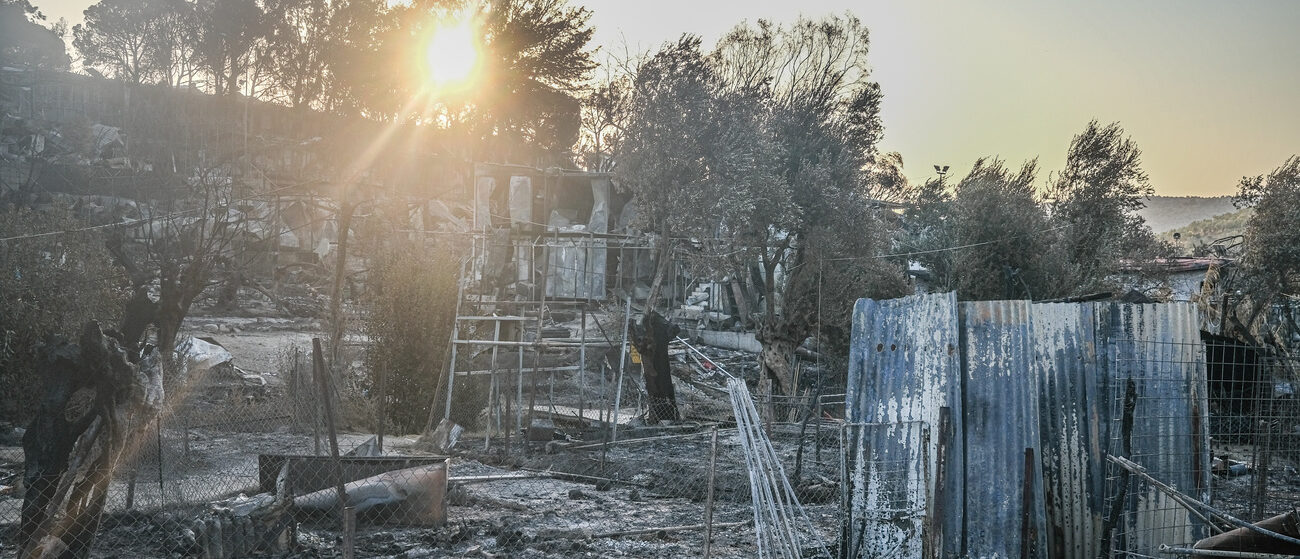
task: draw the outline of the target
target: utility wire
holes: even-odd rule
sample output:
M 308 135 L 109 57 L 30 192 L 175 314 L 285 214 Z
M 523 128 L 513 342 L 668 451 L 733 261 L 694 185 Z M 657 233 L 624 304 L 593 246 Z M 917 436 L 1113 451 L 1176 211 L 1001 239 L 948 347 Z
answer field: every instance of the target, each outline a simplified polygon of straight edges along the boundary
M 1067 224 L 1038 231 L 1005 237 L 999 239 L 942 248 L 902 253 L 894 253 L 878 255 L 855 257 L 826 258 L 825 261 L 840 261 L 902 257 L 952 251 L 999 243 L 1010 240 L 1056 231 L 1070 227 L 1069 223 Z
M 106 228 L 119 227 L 129 227 L 177 217 L 202 211 L 196 208 L 137 220 L 118 222 L 80 228 L 12 236 L 0 238 L 0 243 L 38 238 L 57 235 L 76 233 Z M 230 199 L 226 205 L 236 202 L 251 201 L 277 194 L 280 192 L 301 186 L 298 184 L 280 187 L 263 193 L 241 198 Z

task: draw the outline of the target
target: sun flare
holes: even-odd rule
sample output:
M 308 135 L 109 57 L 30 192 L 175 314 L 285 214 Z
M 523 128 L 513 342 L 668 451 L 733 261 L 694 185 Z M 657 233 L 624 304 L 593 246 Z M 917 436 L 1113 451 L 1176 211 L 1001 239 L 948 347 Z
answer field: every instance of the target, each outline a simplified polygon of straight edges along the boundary
M 429 80 L 436 87 L 441 89 L 463 85 L 471 79 L 478 65 L 479 55 L 473 26 L 470 20 L 466 18 L 456 22 L 448 22 L 435 28 L 426 48 L 426 61 Z

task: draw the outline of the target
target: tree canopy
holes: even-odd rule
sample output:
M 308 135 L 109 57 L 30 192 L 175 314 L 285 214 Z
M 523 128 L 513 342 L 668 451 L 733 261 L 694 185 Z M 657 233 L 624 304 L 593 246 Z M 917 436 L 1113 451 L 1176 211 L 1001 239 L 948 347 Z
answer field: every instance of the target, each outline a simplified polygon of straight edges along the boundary
M 796 389 L 790 363 L 794 349 L 825 321 L 827 332 L 846 332 L 848 310 L 857 297 L 901 294 L 902 271 L 880 256 L 887 243 L 887 232 L 872 197 L 882 191 L 877 144 L 882 132 L 879 117 L 880 88 L 868 78 L 866 29 L 855 17 L 845 16 L 800 20 L 786 28 L 762 21 L 738 26 L 724 37 L 713 52 L 704 54 L 698 38 L 687 36 L 666 46 L 635 69 L 616 171 L 620 186 L 633 194 L 644 229 L 661 233 L 666 242 L 683 237 L 679 250 L 723 280 L 745 284 L 758 304 L 753 314 L 764 349 L 762 361 L 765 376 L 787 393 Z M 752 266 L 760 279 L 750 282 Z
M 6 63 L 55 69 L 66 69 L 70 62 L 60 33 L 67 29 L 59 26 L 67 23 L 58 24 L 53 28 L 42 25 L 45 16 L 27 0 L 0 0 L 0 60 Z
M 1254 307 L 1248 310 L 1243 326 L 1250 327 L 1269 305 L 1281 302 L 1286 303 L 1300 295 L 1300 156 L 1293 155 L 1269 174 L 1242 178 L 1234 201 L 1241 207 L 1253 207 L 1254 211 L 1247 224 L 1245 249 L 1241 262 L 1244 289 Z

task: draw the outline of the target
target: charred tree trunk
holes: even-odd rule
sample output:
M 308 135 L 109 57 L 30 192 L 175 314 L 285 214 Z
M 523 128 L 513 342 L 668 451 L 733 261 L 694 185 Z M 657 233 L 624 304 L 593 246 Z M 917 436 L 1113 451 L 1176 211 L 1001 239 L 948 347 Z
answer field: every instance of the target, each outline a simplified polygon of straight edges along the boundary
M 155 415 L 163 399 L 161 371 L 152 360 L 143 365 L 113 338 L 105 335 L 96 321 L 85 324 L 78 345 L 62 340 L 45 351 L 44 376 L 46 384 L 39 408 L 23 439 L 26 489 L 18 535 L 20 559 L 80 559 L 88 556 L 103 513 L 108 487 L 123 450 L 128 447 L 128 425 L 138 417 L 136 424 L 148 424 L 143 419 Z
M 680 331 L 678 327 L 670 323 L 655 310 L 647 310 L 635 332 L 633 342 L 642 357 L 645 385 L 648 401 L 647 423 L 653 424 L 663 420 L 675 421 L 679 419 L 668 353 L 669 344 L 674 340 Z
M 771 379 L 774 383 L 773 394 L 794 395 L 796 390 L 793 368 L 791 361 L 795 351 L 801 341 L 773 329 L 763 328 L 759 333 L 757 337 L 763 346 L 760 354 L 761 378 Z
M 338 228 L 337 255 L 331 292 L 330 315 L 331 330 L 329 366 L 333 375 L 340 375 L 340 360 L 342 339 L 344 334 L 344 319 L 342 313 L 342 292 L 344 279 L 346 275 L 349 233 L 356 208 L 356 204 L 349 202 L 345 202 L 339 207 L 338 218 Z M 335 376 L 335 386 L 339 386 L 339 378 Z

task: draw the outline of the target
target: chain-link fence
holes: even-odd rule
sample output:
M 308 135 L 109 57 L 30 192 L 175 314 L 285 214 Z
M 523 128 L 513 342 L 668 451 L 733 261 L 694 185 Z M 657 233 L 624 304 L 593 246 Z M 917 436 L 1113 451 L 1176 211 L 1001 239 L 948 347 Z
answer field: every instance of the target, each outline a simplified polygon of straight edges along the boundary
M 562 364 L 546 368 L 501 371 L 495 383 L 488 379 L 486 407 L 480 415 L 485 424 L 458 442 L 457 453 L 474 464 L 453 464 L 452 516 L 471 517 L 492 509 L 520 504 L 517 482 L 499 487 L 476 483 L 462 487 L 455 482 L 463 468 L 505 467 L 550 478 L 547 484 L 533 483 L 538 499 L 567 487 L 557 498 L 570 501 L 560 517 L 521 520 L 511 528 L 522 533 L 510 541 L 537 544 L 558 533 L 598 536 L 584 539 L 586 551 L 603 556 L 634 546 L 633 556 L 658 557 L 704 556 L 723 557 L 768 556 L 755 532 L 755 472 L 786 480 L 799 503 L 775 504 L 806 558 L 823 554 L 838 541 L 841 473 L 839 421 L 831 418 L 842 414 L 843 395 L 761 396 L 750 400 L 762 419 L 761 431 L 776 460 L 763 466 L 746 445 L 728 387 L 732 372 L 755 360 L 753 355 L 708 348 L 707 353 L 681 340 L 670 347 L 676 405 L 681 421 L 647 425 L 650 405 L 645 395 L 641 356 L 614 343 L 580 357 L 576 349 L 550 359 L 585 363 L 585 367 Z M 497 362 L 514 363 L 517 353 L 503 360 L 499 353 Z
M 412 557 L 467 553 L 476 548 L 554 556 L 719 557 L 777 556 L 759 535 L 775 527 L 786 531 L 805 557 L 826 556 L 840 538 L 840 503 L 842 394 L 743 397 L 752 420 L 738 423 L 732 378 L 753 367 L 754 355 L 673 342 L 669 355 L 680 421 L 650 424 L 639 355 L 621 352 L 621 331 L 604 347 L 566 347 L 538 356 L 523 350 L 461 381 L 483 383 L 482 391 L 455 389 L 455 407 L 473 411 L 464 435 L 444 427 L 421 437 L 389 433 L 382 443 L 372 421 L 376 388 L 340 372 L 337 381 L 310 351 L 287 350 L 273 378 L 235 368 L 229 360 L 210 367 L 197 358 L 185 375 L 166 384 L 168 407 L 156 417 L 124 425 L 122 458 L 94 471 L 104 475 L 101 521 L 80 531 L 54 529 L 36 540 L 22 532 L 24 496 L 21 449 L 12 448 L 3 456 L 6 491 L 0 497 L 0 557 L 31 556 L 33 544 L 58 557 L 58 545 L 73 549 L 73 557 L 338 557 L 348 548 L 358 557 Z M 87 511 L 58 484 L 46 488 L 52 525 Z M 755 509 L 769 511 L 756 533 Z M 424 411 L 441 418 L 442 399 Z
M 127 413 L 99 401 L 80 402 L 74 393 L 63 410 L 70 418 L 85 412 L 86 424 L 72 430 L 71 447 L 27 434 L 27 447 L 40 455 L 37 462 L 62 468 L 36 477 L 23 475 L 24 448 L 7 446 L 2 456 L 4 493 L 0 494 L 0 557 L 235 557 L 280 556 L 313 548 L 337 549 L 334 538 L 314 542 L 298 533 L 300 527 L 338 531 L 340 518 L 353 518 L 364 525 L 430 526 L 445 523 L 446 459 L 426 452 L 407 456 L 381 456 L 374 434 L 342 433 L 328 419 L 356 395 L 335 389 L 311 354 L 295 348 L 285 353 L 275 379 L 237 368 L 213 341 L 191 337 L 178 348 L 180 373 L 163 383 L 167 397 L 159 414 Z M 328 406 L 321 394 L 332 394 Z

